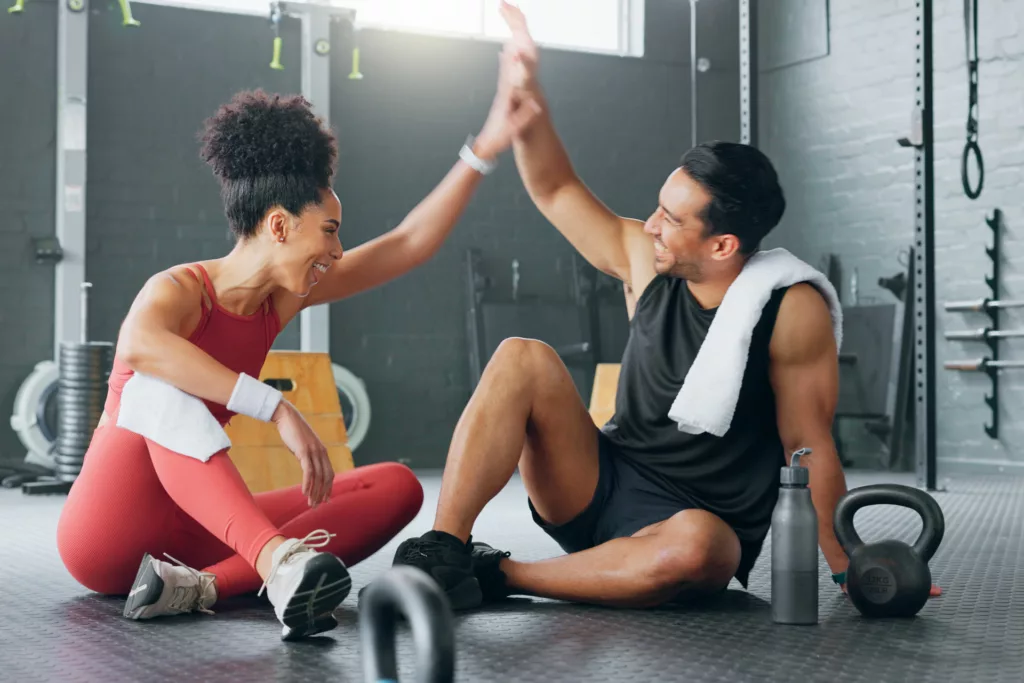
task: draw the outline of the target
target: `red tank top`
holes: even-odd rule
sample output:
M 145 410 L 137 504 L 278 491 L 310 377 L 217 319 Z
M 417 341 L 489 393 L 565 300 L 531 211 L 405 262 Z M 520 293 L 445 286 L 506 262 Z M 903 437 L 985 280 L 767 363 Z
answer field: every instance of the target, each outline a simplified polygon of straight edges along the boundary
M 198 263 L 194 265 L 202 275 L 202 283 L 209 297 L 210 305 L 202 298 L 202 314 L 199 323 L 187 340 L 233 371 L 258 377 L 271 347 L 280 330 L 280 321 L 270 298 L 266 299 L 258 311 L 247 316 L 232 313 L 219 305 L 207 271 Z M 111 391 L 119 398 L 124 385 L 133 374 L 133 370 L 123 363 L 119 357 L 115 357 L 108 385 Z M 204 400 L 205 404 L 220 423 L 225 424 L 235 413 L 227 409 L 224 405 Z

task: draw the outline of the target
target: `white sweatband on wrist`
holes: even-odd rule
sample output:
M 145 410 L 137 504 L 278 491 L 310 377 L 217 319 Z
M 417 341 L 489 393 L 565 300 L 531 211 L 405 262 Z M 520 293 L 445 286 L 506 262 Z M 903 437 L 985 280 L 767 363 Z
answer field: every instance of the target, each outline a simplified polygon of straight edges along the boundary
M 201 399 L 185 392 L 164 381 L 135 372 L 122 388 L 116 426 L 139 435 L 173 452 L 205 462 L 218 452 L 230 448 L 231 444 L 226 432 Z
M 472 168 L 482 175 L 487 175 L 494 171 L 497 166 L 497 160 L 489 162 L 477 156 L 472 148 L 474 138 L 469 136 L 460 151 L 460 159 Z
M 241 373 L 226 407 L 230 411 L 262 421 L 269 422 L 283 397 L 282 392 L 244 373 Z

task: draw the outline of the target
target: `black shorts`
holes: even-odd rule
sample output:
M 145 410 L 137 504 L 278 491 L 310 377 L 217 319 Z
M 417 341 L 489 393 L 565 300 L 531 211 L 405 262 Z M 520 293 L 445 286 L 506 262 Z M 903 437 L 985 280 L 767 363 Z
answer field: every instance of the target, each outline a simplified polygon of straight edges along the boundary
M 676 513 L 688 509 L 703 509 L 696 502 L 669 490 L 641 472 L 638 466 L 619 453 L 617 447 L 601 433 L 598 438 L 599 448 L 599 478 L 594 496 L 588 507 L 575 518 L 557 527 L 541 519 L 531 501 L 527 501 L 534 521 L 568 553 L 578 552 L 601 544 L 616 538 L 627 537 L 652 524 L 668 519 Z M 749 573 L 762 549 L 762 542 L 753 543 L 741 541 L 741 559 L 735 576 L 746 589 Z

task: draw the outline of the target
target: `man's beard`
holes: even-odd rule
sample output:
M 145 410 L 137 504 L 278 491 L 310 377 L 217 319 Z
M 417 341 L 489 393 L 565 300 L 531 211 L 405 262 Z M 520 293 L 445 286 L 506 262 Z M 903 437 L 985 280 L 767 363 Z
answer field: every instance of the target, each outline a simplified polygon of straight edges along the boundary
M 678 261 L 668 269 L 666 274 L 670 276 L 692 282 L 700 282 L 703 278 L 703 269 L 699 263 L 687 261 Z

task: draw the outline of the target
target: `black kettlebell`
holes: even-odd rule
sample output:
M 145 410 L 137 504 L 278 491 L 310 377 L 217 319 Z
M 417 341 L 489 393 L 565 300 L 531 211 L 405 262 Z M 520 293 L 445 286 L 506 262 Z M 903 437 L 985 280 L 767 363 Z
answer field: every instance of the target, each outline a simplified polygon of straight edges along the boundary
M 399 565 L 394 567 L 375 580 L 360 592 L 359 609 L 359 623 L 364 665 L 364 682 L 369 683 L 395 683 L 399 680 L 395 652 L 395 627 L 400 612 L 407 620 L 411 627 L 417 655 L 417 672 L 415 680 L 421 683 L 451 683 L 454 678 L 455 661 L 453 616 L 448 600 L 435 581 L 421 570 L 410 566 Z
M 911 487 L 891 484 L 877 484 L 852 489 L 840 499 L 835 508 L 833 522 L 836 536 L 850 559 L 846 579 L 847 592 L 856 608 L 866 617 L 910 617 L 915 615 L 928 601 L 932 580 L 928 562 L 939 547 L 944 534 L 944 516 L 938 503 L 927 493 Z M 855 530 L 853 522 L 855 512 L 862 507 L 881 504 L 897 505 L 913 509 L 921 515 L 923 523 L 922 533 L 912 547 L 900 541 L 887 540 L 865 545 Z

